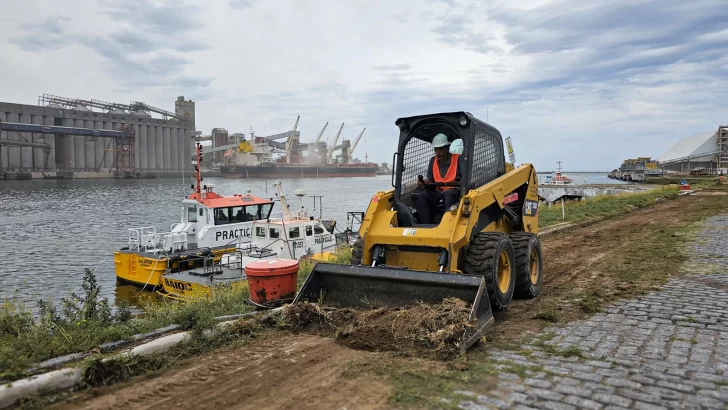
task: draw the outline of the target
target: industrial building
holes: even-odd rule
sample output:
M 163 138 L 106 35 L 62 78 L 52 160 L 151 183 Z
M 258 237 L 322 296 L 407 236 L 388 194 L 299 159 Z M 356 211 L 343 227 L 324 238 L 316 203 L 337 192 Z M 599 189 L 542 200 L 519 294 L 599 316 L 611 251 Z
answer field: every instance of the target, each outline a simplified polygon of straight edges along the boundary
M 720 126 L 715 130 L 687 137 L 680 140 L 658 158 L 660 168 L 666 173 L 715 175 L 728 173 L 728 126 Z
M 13 178 L 21 175 L 25 178 L 90 178 L 115 176 L 130 177 L 151 177 L 178 176 L 182 170 L 192 170 L 191 159 L 196 130 L 195 125 L 195 103 L 180 96 L 175 102 L 175 111 L 171 112 L 136 101 L 127 104 L 111 103 L 95 100 L 79 100 L 45 94 L 38 99 L 38 105 L 0 103 L 0 178 Z

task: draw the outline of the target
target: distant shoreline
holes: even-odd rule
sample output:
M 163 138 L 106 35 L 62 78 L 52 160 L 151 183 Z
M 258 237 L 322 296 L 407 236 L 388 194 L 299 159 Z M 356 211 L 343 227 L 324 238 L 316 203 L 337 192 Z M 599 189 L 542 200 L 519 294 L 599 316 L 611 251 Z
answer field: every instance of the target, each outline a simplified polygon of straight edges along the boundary
M 608 174 L 612 171 L 570 171 L 562 170 L 561 172 L 564 174 L 570 174 L 568 173 L 579 174 Z M 537 171 L 537 174 L 545 174 L 554 173 L 557 171 Z

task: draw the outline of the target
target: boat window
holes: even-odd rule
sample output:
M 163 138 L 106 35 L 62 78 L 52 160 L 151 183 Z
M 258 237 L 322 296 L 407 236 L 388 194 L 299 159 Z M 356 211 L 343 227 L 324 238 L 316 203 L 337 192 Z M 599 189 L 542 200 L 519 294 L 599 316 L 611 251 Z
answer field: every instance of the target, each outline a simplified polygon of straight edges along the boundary
M 319 225 L 315 225 L 314 228 L 314 233 L 317 234 L 322 234 L 324 233 L 324 229 Z
M 199 216 L 202 216 L 200 217 L 204 216 L 204 212 L 203 208 L 200 208 L 199 211 Z
M 237 207 L 233 207 L 231 208 L 232 212 L 231 214 L 232 220 L 234 223 L 241 222 L 245 222 L 246 220 L 245 211 L 244 207 L 241 206 Z
M 278 228 L 270 228 L 269 231 L 270 238 L 279 238 L 280 236 L 280 232 Z
M 258 237 L 265 238 L 266 236 L 266 231 L 265 227 L 256 227 L 256 236 Z
M 196 207 L 188 207 L 188 222 L 197 222 L 197 214 Z
M 312 226 L 307 224 L 305 228 L 306 236 L 312 236 L 313 232 Z
M 292 238 L 299 238 L 300 236 L 300 228 L 298 227 L 293 227 L 289 228 L 289 237 Z
M 273 204 L 263 204 L 259 206 L 258 214 L 257 218 L 260 219 L 268 219 L 270 216 L 270 212 L 271 214 Z
M 216 208 L 215 210 L 214 208 L 215 225 L 219 225 L 228 224 L 230 223 L 229 210 L 228 208 Z

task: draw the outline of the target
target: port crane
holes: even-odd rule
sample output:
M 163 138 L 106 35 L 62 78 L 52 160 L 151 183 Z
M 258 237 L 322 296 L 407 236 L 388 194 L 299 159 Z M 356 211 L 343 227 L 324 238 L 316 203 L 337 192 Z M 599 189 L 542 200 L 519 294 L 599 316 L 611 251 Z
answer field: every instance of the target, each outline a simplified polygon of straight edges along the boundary
M 287 141 L 286 146 L 286 162 L 289 163 L 291 162 L 291 148 L 295 140 L 295 136 L 297 127 L 301 116 L 297 116 L 297 118 L 290 136 Z
M 329 122 L 326 122 L 326 123 L 322 129 L 319 133 L 316 139 L 312 145 L 309 151 L 310 152 L 309 155 L 312 153 L 316 152 L 316 149 L 321 138 Z
M 333 151 L 337 148 L 336 144 L 343 129 L 343 127 L 345 123 L 342 122 L 341 126 L 333 142 L 329 147 L 328 150 L 328 154 L 327 156 L 329 161 L 327 162 L 331 162 Z
M 353 153 L 357 146 L 363 134 L 366 129 L 366 127 L 364 127 L 364 128 L 358 136 L 355 142 L 354 141 L 354 145 L 349 148 L 348 153 L 346 157 L 347 159 L 347 163 L 351 161 Z

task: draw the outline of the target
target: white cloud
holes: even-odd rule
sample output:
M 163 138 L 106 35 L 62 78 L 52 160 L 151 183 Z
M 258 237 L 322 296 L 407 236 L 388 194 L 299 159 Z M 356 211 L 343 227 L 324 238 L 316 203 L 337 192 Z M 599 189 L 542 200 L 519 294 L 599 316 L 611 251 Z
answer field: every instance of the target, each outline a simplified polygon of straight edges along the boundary
M 519 3 L 518 10 L 493 1 L 475 3 L 456 1 L 292 1 L 221 0 L 197 3 L 153 0 L 101 1 L 80 6 L 71 0 L 33 1 L 7 3 L 0 18 L 0 49 L 4 57 L 0 69 L 4 101 L 34 104 L 42 93 L 89 99 L 126 102 L 136 100 L 171 110 L 178 94 L 197 102 L 197 128 L 208 134 L 214 126 L 247 133 L 251 125 L 259 135 L 289 131 L 299 114 L 303 140 L 312 140 L 327 120 L 330 124 L 323 139 L 332 138 L 342 121 L 347 123 L 341 136 L 354 139 L 365 125 L 367 129 L 356 153 L 379 162 L 390 160 L 399 133 L 393 123 L 398 117 L 432 112 L 464 110 L 489 120 L 506 136 L 512 136 L 518 159 L 549 170 L 561 159 L 567 169 L 613 169 L 627 156 L 658 156 L 680 137 L 701 132 L 728 120 L 718 94 L 728 92 L 728 65 L 724 23 L 727 13 L 718 0 L 685 2 L 594 2 L 537 0 Z

